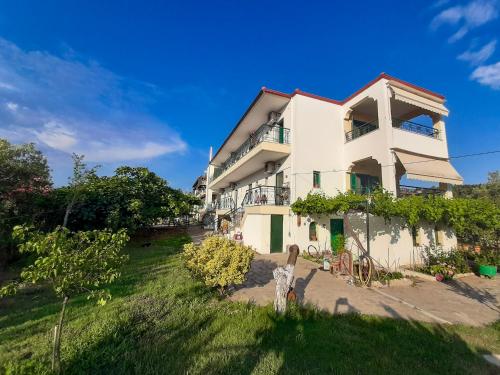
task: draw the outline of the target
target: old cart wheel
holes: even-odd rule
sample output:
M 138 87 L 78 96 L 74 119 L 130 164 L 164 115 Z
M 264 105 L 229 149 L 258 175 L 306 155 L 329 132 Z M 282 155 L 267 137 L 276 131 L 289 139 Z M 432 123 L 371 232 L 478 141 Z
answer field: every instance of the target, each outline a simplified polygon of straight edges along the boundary
M 359 260 L 358 273 L 360 280 L 363 285 L 368 285 L 371 279 L 373 267 L 373 264 L 370 258 L 365 256 L 361 256 Z

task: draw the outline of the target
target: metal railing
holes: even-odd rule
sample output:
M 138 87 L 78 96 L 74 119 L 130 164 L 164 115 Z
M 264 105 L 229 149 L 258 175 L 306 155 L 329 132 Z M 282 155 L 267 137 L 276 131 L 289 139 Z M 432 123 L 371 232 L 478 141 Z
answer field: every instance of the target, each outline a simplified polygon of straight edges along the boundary
M 265 186 L 260 186 L 247 190 L 247 191 L 242 202 L 242 206 L 269 205 L 289 205 L 290 201 L 290 189 L 287 187 Z
M 378 121 L 371 121 L 373 122 L 368 122 L 361 125 L 357 126 L 350 131 L 346 132 L 345 134 L 345 138 L 346 142 L 349 142 L 361 136 L 371 132 L 377 129 L 378 129 L 379 125 L 378 126 Z
M 236 205 L 232 197 L 231 196 L 227 196 L 225 197 L 220 197 L 215 203 L 215 208 L 218 210 L 232 210 Z
M 437 139 L 440 139 L 440 131 L 433 127 L 420 124 L 409 121 L 397 119 L 393 118 L 393 127 L 396 128 L 414 133 Z
M 223 162 L 220 167 L 215 167 L 214 172 L 210 180 L 213 181 L 259 144 L 263 142 L 269 142 L 285 144 L 290 144 L 290 129 L 274 125 L 270 125 L 264 124 L 255 131 L 238 149 L 231 153 L 230 157 Z
M 439 189 L 435 188 L 429 188 L 419 187 L 407 185 L 399 185 L 398 194 L 398 196 L 402 196 L 421 195 L 425 196 L 430 195 L 439 195 L 444 194 L 442 193 L 444 192 Z

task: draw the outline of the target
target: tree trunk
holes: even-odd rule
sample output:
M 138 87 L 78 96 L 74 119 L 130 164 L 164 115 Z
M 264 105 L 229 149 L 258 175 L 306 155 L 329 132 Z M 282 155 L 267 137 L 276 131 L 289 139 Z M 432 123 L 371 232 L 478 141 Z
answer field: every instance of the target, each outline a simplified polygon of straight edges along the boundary
M 366 254 L 367 252 L 365 248 L 360 240 L 358 236 L 354 231 L 351 226 L 350 223 L 348 216 L 348 212 L 345 212 L 343 215 L 345 231 L 352 237 L 363 254 Z
M 289 256 L 285 267 L 277 267 L 273 272 L 274 279 L 276 280 L 276 292 L 274 304 L 274 308 L 276 312 L 280 314 L 284 314 L 286 310 L 287 304 L 287 296 L 293 282 L 294 276 L 294 269 L 299 253 L 299 249 L 297 245 L 292 245 L 289 249 Z
M 60 313 L 59 322 L 54 328 L 54 341 L 53 346 L 52 367 L 52 371 L 57 372 L 55 373 L 60 373 L 61 369 L 60 360 L 60 342 L 63 323 L 66 306 L 69 298 L 68 296 L 64 296 L 61 312 Z
M 69 215 L 72 209 L 75 202 L 75 196 L 73 196 L 71 201 L 69 203 L 66 208 L 65 214 L 63 222 L 63 227 L 66 228 L 68 223 Z

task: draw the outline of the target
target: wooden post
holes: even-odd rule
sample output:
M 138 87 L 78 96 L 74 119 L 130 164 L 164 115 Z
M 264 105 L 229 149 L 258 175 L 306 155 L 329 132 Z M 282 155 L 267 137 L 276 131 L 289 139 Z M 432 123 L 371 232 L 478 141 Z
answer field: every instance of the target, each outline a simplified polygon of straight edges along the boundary
M 274 304 L 274 308 L 277 313 L 281 314 L 285 313 L 287 304 L 287 295 L 291 287 L 294 278 L 293 274 L 295 265 L 299 254 L 299 248 L 296 244 L 289 247 L 289 254 L 288 258 L 287 263 L 284 267 L 277 267 L 273 272 L 274 279 L 276 280 L 276 294 Z

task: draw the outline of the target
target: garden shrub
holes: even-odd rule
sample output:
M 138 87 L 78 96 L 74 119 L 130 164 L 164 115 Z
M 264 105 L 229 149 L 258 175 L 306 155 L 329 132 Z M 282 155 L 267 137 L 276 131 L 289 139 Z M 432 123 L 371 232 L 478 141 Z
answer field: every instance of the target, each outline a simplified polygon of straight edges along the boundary
M 470 272 L 470 270 L 466 256 L 464 252 L 454 249 L 447 251 L 443 250 L 442 248 L 430 247 L 426 247 L 424 250 L 424 255 L 425 265 L 419 271 L 433 275 L 441 274 L 445 279 L 449 279 L 453 278 L 455 274 Z
M 192 243 L 184 245 L 184 250 L 183 255 L 187 268 L 192 272 L 194 276 L 200 278 L 209 287 L 217 288 L 221 294 L 224 294 L 228 286 L 242 284 L 245 280 L 245 276 L 249 270 L 251 261 L 254 257 L 254 253 L 251 247 L 241 244 L 233 240 L 218 236 L 209 236 L 199 246 Z

